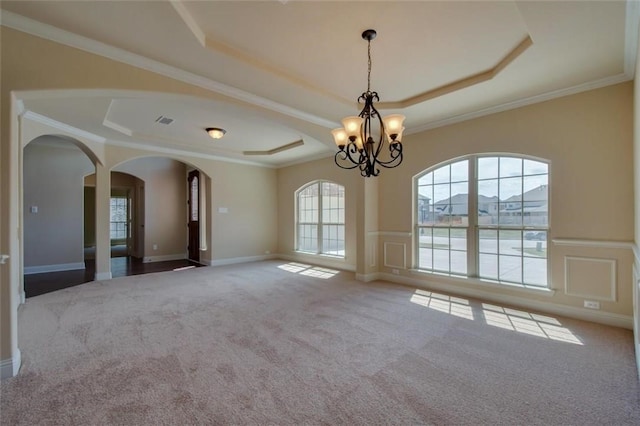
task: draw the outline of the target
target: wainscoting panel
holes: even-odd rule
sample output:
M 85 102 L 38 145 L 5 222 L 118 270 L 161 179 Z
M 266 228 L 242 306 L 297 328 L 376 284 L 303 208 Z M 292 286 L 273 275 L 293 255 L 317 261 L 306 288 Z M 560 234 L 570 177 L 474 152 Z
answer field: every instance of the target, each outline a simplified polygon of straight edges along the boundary
M 565 292 L 567 295 L 604 301 L 616 301 L 617 293 L 616 289 L 617 285 L 617 262 L 615 259 L 580 257 L 578 256 L 564 256 L 565 270 Z
M 384 267 L 406 269 L 406 243 L 386 242 L 384 244 Z
M 369 259 L 369 266 L 373 268 L 375 268 L 377 264 L 377 253 L 378 247 L 377 242 L 375 239 L 370 242 Z

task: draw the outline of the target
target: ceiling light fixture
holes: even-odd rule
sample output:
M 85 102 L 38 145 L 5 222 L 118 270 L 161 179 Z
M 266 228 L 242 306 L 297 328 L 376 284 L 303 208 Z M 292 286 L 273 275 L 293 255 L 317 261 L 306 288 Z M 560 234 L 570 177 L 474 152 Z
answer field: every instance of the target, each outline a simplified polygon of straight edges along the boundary
M 219 139 L 223 137 L 226 133 L 226 130 L 219 128 L 207 128 L 206 130 L 210 137 L 214 139 Z
M 376 31 L 371 28 L 362 33 L 362 38 L 368 42 L 368 75 L 367 90 L 358 99 L 358 103 L 364 102 L 364 107 L 358 116 L 347 117 L 342 120 L 343 128 L 334 129 L 332 132 L 335 142 L 339 149 L 334 158 L 337 166 L 347 169 L 359 168 L 363 177 L 377 176 L 380 172 L 379 166 L 390 168 L 397 167 L 402 162 L 403 156 L 401 140 L 404 129 L 403 124 L 405 117 L 399 114 L 394 114 L 382 118 L 374 105 L 374 101 L 379 101 L 378 93 L 370 91 L 371 71 L 371 42 L 377 35 Z M 378 133 L 373 134 L 371 120 L 379 122 Z M 382 155 L 384 143 L 386 137 L 388 144 L 388 153 Z

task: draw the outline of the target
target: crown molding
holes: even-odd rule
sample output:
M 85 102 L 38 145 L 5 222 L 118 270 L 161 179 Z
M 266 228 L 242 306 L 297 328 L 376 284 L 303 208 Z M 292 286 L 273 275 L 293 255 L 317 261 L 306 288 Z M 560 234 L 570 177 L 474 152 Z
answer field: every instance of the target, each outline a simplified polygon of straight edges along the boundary
M 153 146 L 117 140 L 108 140 L 105 145 L 116 146 L 146 151 L 156 154 L 162 154 L 175 155 L 190 158 L 204 159 L 252 166 L 271 169 L 276 169 L 282 166 L 269 165 L 245 160 L 200 153 L 192 151 L 158 146 Z
M 329 128 L 335 127 L 335 122 L 299 110 L 210 79 L 145 57 L 125 50 L 36 21 L 2 9 L 0 25 L 43 38 L 90 53 L 98 55 L 180 81 L 197 86 L 228 97 L 273 111 L 314 124 Z
M 424 131 L 457 123 L 489 115 L 514 109 L 546 101 L 583 92 L 600 88 L 628 81 L 632 79 L 625 72 L 617 75 L 608 77 L 567 88 L 553 91 L 514 101 L 490 107 L 444 119 L 435 121 L 411 128 L 410 131 L 405 132 L 406 135 L 416 134 Z

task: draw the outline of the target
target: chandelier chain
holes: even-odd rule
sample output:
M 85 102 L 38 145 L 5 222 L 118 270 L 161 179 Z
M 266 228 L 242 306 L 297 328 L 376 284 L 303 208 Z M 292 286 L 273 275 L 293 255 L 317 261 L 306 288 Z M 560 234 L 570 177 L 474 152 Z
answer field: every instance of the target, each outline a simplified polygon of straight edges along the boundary
M 367 92 L 370 92 L 371 72 L 372 65 L 371 54 L 371 40 L 368 40 L 368 75 Z

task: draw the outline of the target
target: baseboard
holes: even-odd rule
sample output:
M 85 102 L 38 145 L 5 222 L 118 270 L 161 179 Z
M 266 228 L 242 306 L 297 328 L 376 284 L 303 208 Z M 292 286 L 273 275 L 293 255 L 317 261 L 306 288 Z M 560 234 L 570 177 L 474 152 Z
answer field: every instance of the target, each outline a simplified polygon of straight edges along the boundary
M 42 273 L 75 270 L 85 269 L 85 262 L 78 262 L 76 263 L 58 264 L 50 265 L 32 266 L 24 267 L 24 274 L 26 275 Z
M 640 344 L 639 344 L 637 345 L 636 346 L 635 354 L 636 358 L 636 364 L 638 372 L 638 376 L 640 379 Z
M 95 276 L 94 277 L 95 281 L 111 280 L 112 278 L 112 273 L 110 272 L 96 272 Z
M 356 274 L 355 276 L 356 280 L 364 282 L 369 282 L 382 279 L 381 278 L 381 274 L 379 273 L 373 273 L 369 274 Z
M 345 271 L 354 272 L 356 271 L 356 265 L 347 264 L 344 260 L 335 258 L 328 256 L 316 255 L 294 254 L 278 254 L 276 258 L 294 262 L 299 262 L 316 266 L 321 266 Z
M 633 317 L 629 316 L 591 310 L 535 300 L 514 296 L 487 292 L 480 289 L 472 289 L 452 286 L 431 281 L 427 282 L 419 279 L 385 273 L 378 273 L 379 279 L 400 284 L 409 285 L 417 288 L 440 291 L 444 293 L 481 299 L 482 300 L 530 309 L 546 313 L 588 321 L 628 329 L 633 329 Z
M 270 254 L 266 255 L 262 255 L 222 259 L 206 260 L 200 262 L 209 266 L 219 266 L 235 264 L 252 262 L 270 260 L 278 258 L 278 256 L 274 254 Z
M 0 361 L 0 379 L 2 380 L 13 377 L 17 375 L 21 366 L 21 354 L 18 348 L 14 357 L 4 360 Z
M 164 261 L 180 260 L 187 259 L 187 253 L 179 253 L 177 254 L 164 255 L 156 256 L 147 256 L 143 258 L 143 263 L 148 263 Z

